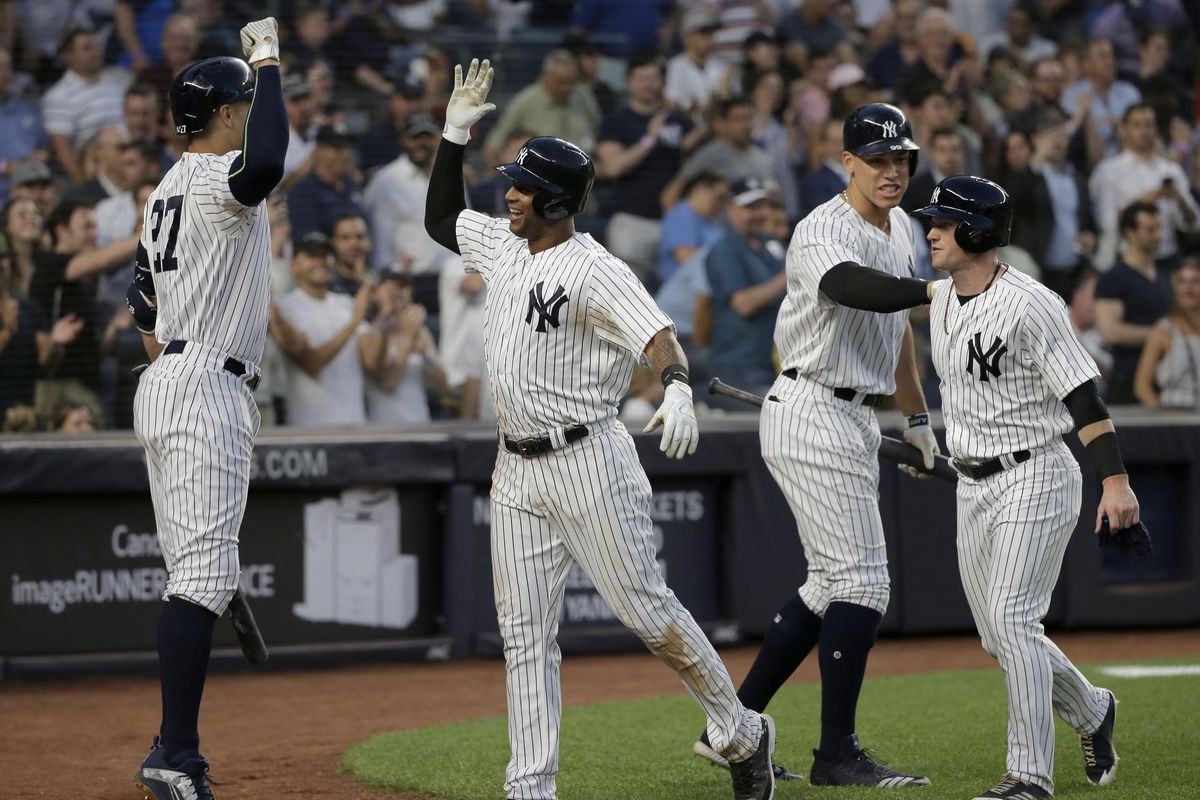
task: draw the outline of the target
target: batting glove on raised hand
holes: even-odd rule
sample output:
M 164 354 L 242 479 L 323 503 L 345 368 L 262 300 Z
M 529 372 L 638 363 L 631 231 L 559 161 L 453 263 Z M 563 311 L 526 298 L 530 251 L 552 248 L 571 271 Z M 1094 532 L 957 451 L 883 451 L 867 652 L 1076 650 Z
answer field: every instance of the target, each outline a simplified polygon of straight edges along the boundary
M 485 59 L 480 63 L 478 59 L 472 59 L 464 80 L 461 64 L 455 66 L 454 88 L 446 109 L 446 120 L 443 137 L 456 144 L 465 145 L 470 139 L 470 128 L 484 116 L 497 108 L 494 104 L 485 102 L 493 82 L 494 73 L 489 60 Z
M 922 471 L 912 466 L 900 463 L 899 468 L 908 475 L 920 479 L 927 479 L 933 476 L 930 472 L 935 466 L 935 457 L 940 451 L 936 438 L 930 426 L 928 413 L 919 413 L 908 417 L 908 425 L 903 435 L 904 441 L 914 446 L 921 452 L 924 466 L 926 471 Z
M 663 431 L 659 449 L 670 458 L 680 459 L 695 452 L 699 437 L 698 426 L 693 407 L 692 391 L 690 387 L 678 381 L 671 381 L 666 388 L 663 402 L 649 422 L 644 428 L 642 432 L 650 432 L 662 425 Z
M 269 58 L 278 60 L 280 53 L 277 21 L 273 16 L 249 23 L 240 30 L 240 37 L 244 54 L 248 63 L 252 66 L 258 62 Z

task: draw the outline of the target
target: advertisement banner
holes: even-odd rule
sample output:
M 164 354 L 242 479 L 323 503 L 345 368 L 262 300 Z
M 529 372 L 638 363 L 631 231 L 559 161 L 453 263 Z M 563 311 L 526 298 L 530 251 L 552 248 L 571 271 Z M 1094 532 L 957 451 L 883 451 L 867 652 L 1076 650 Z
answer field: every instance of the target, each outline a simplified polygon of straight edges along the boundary
M 268 645 L 422 637 L 437 634 L 441 587 L 439 490 L 430 488 L 357 487 L 316 491 L 251 491 L 240 535 L 241 584 Z M 6 497 L 0 543 L 0 654 L 8 656 L 154 649 L 156 625 L 167 574 L 156 535 L 154 516 L 148 494 L 76 496 L 67 504 L 36 496 Z M 229 624 L 217 624 L 217 646 L 236 644 Z

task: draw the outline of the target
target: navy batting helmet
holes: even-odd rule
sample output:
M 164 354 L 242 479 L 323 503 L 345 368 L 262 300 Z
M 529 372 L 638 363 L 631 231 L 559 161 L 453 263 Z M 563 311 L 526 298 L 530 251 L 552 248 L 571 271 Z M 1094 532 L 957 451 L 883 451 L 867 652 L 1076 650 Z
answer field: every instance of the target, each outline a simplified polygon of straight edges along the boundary
M 535 189 L 533 208 L 537 214 L 548 220 L 559 220 L 580 213 L 586 205 L 594 180 L 595 170 L 591 159 L 576 146 L 559 138 L 542 136 L 529 139 L 522 147 L 512 163 L 500 165 L 495 168 L 516 183 Z
M 911 124 L 903 112 L 895 106 L 884 103 L 871 103 L 855 109 L 846 119 L 843 126 L 843 148 L 860 157 L 864 157 L 899 151 L 910 151 L 910 176 L 917 170 L 919 147 L 914 140 Z
M 968 175 L 946 177 L 934 188 L 929 204 L 913 213 L 917 216 L 952 219 L 960 221 L 955 230 L 955 240 L 964 251 L 971 253 L 981 253 L 994 248 L 1006 246 L 1009 242 L 1013 217 L 1013 210 L 1007 191 L 990 180 Z
M 184 69 L 174 80 L 169 96 L 170 107 L 177 134 L 196 134 L 205 130 L 212 116 L 221 106 L 251 99 L 254 93 L 255 81 L 254 73 L 245 61 L 232 57 L 214 57 L 197 62 Z

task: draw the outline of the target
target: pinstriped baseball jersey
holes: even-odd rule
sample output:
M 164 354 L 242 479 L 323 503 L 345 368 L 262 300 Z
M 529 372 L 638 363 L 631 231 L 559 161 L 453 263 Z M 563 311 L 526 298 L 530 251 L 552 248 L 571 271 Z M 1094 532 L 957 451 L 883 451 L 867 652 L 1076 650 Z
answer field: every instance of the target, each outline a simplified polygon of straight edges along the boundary
M 145 204 L 142 240 L 153 270 L 158 309 L 155 337 L 161 344 L 174 340 L 199 342 L 257 366 L 265 347 L 270 286 L 270 235 L 264 204 L 248 208 L 235 199 L 229 187 L 229 166 L 241 151 L 226 154 L 186 153 L 168 172 Z
M 795 368 L 798 373 L 828 387 L 849 387 L 868 394 L 892 394 L 895 390 L 894 375 L 909 314 L 908 310 L 887 314 L 862 311 L 837 304 L 819 292 L 820 280 L 829 269 L 842 262 L 852 262 L 897 276 L 910 277 L 914 274 L 914 249 L 912 228 L 907 216 L 899 207 L 889 211 L 891 234 L 887 234 L 866 220 L 839 194 L 813 211 L 798 224 L 787 253 L 788 288 L 776 325 L 775 339 L 784 369 Z
M 1076 387 L 1099 376 L 1096 364 L 1075 335 L 1062 299 L 1027 275 L 1008 267 L 988 290 L 961 304 L 950 281 L 938 285 L 930 312 L 931 342 L 934 364 L 940 379 L 948 448 L 953 457 L 965 460 L 988 459 L 1021 450 L 1034 450 L 1059 440 L 1075 426 L 1062 399 Z
M 485 350 L 497 420 L 504 433 L 523 436 L 543 433 L 548 430 L 615 417 L 619 401 L 626 393 L 634 364 L 644 360 L 643 350 L 656 333 L 672 325 L 628 267 L 585 234 L 578 234 L 563 244 L 532 255 L 525 240 L 510 233 L 509 222 L 468 210 L 459 214 L 456 232 L 466 270 L 482 274 L 488 290 L 484 313 Z

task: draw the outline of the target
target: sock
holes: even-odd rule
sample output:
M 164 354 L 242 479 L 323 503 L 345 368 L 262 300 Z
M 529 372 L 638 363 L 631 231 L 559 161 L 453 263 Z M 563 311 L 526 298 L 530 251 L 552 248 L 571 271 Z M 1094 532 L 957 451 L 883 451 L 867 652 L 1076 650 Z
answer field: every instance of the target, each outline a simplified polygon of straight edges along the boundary
M 795 671 L 817 642 L 822 628 L 822 620 L 805 605 L 799 595 L 795 595 L 779 610 L 765 635 L 758 655 L 738 690 L 739 700 L 749 709 L 762 712 L 777 691 Z
M 865 672 L 868 654 L 875 641 L 882 615 L 877 611 L 859 605 L 843 602 L 834 602 L 827 607 L 820 634 L 819 653 L 822 694 L 821 722 L 822 726 L 820 749 L 821 755 L 828 759 L 836 757 L 843 739 L 855 732 L 856 708 Z
M 198 717 L 211 649 L 214 626 L 217 616 L 207 609 L 178 597 L 170 597 L 161 614 L 158 629 L 158 643 L 162 696 L 162 720 L 160 735 L 166 758 L 172 764 L 183 751 L 199 751 Z

